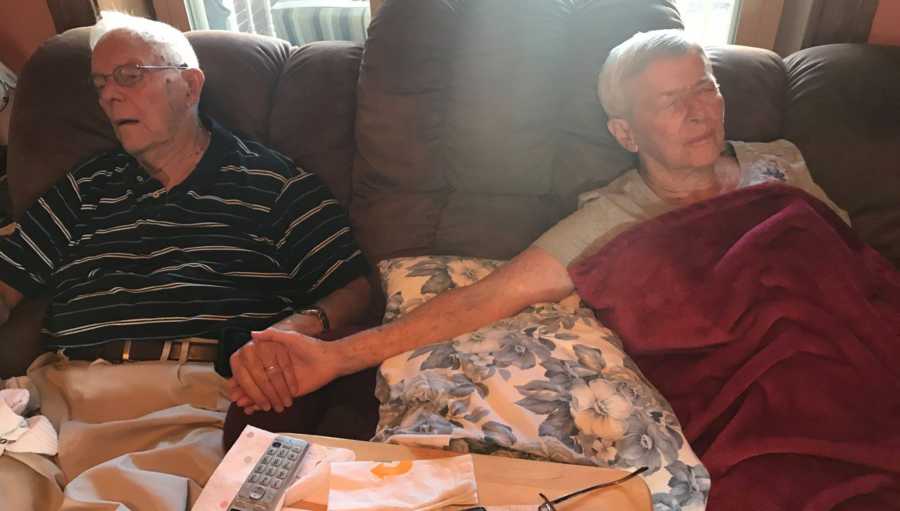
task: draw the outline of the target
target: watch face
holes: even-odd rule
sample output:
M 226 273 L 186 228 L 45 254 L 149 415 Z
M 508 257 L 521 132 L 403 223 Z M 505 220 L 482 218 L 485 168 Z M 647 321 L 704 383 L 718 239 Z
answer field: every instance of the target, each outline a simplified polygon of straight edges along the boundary
M 319 319 L 322 324 L 323 330 L 328 330 L 330 326 L 328 318 L 323 309 L 316 307 L 309 307 L 296 311 L 300 314 L 314 316 Z

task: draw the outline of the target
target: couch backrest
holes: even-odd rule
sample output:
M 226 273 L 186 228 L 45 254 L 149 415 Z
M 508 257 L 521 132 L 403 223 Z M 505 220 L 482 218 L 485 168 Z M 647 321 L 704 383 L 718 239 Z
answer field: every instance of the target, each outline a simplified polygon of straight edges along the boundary
M 429 252 L 508 258 L 521 250 L 574 207 L 578 192 L 606 183 L 635 162 L 609 135 L 596 92 L 597 74 L 609 50 L 636 31 L 681 26 L 674 2 L 661 0 L 503 1 L 446 0 L 387 0 L 371 23 L 361 70 L 358 95 L 357 145 L 351 214 L 364 249 L 374 258 Z
M 349 198 L 354 139 L 353 127 L 356 109 L 356 86 L 362 45 L 343 42 L 315 43 L 298 48 L 274 38 L 226 32 L 199 31 L 188 33 L 207 78 L 200 108 L 229 128 L 266 143 L 291 157 L 301 166 L 322 176 L 338 198 L 345 203 Z M 78 162 L 100 151 L 115 147 L 116 141 L 89 82 L 90 56 L 88 41 L 89 29 L 81 28 L 68 31 L 45 42 L 27 63 L 19 79 L 19 93 L 11 124 L 8 178 L 13 214 L 18 215 Z
M 809 48 L 785 58 L 789 79 L 783 136 L 793 141 L 800 147 L 815 179 L 838 204 L 850 213 L 854 229 L 861 237 L 900 268 L 900 48 L 853 44 L 836 44 Z
M 270 37 L 206 31 L 188 33 L 208 77 L 201 107 L 226 125 L 273 146 L 309 170 L 319 173 L 341 201 L 349 204 L 362 246 L 372 260 L 401 254 L 446 253 L 509 258 L 574 208 L 577 194 L 612 180 L 635 161 L 611 139 L 596 93 L 596 76 L 609 50 L 636 31 L 680 26 L 673 0 L 388 0 L 373 20 L 366 47 L 342 42 L 316 43 L 298 48 Z M 787 137 L 799 145 L 817 182 L 849 213 L 860 235 L 900 267 L 900 71 L 900 48 L 833 44 L 804 50 L 784 60 L 770 51 L 734 46 L 709 49 L 726 102 L 727 137 L 755 142 Z M 22 71 L 11 126 L 8 179 L 14 213 L 19 213 L 82 158 L 116 144 L 87 79 L 90 55 L 86 29 L 75 29 L 44 42 Z

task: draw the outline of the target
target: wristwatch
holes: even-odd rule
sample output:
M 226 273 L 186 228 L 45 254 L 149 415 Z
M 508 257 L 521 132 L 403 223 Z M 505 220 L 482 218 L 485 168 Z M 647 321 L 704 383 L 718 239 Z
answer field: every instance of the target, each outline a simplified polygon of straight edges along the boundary
M 295 313 L 303 315 L 311 315 L 317 317 L 321 323 L 324 331 L 330 329 L 330 323 L 327 315 L 324 309 L 317 305 L 310 305 L 303 308 L 296 310 Z

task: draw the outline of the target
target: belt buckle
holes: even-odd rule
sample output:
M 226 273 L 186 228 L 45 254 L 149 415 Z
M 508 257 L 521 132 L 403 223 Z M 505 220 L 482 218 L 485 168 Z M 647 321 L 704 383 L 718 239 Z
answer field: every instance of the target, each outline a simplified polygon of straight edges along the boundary
M 123 346 L 122 350 L 121 359 L 122 362 L 130 362 L 132 342 L 131 340 L 127 340 L 123 342 Z

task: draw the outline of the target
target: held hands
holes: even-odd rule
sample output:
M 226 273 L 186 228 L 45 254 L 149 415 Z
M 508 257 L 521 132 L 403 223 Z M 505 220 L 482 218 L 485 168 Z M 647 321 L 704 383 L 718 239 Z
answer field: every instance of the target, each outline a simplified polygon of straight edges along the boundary
M 295 331 L 277 329 L 278 324 L 261 332 L 252 332 L 252 340 L 232 355 L 230 361 L 234 377 L 228 381 L 229 398 L 248 414 L 261 410 L 269 411 L 274 408 L 279 413 L 291 405 L 293 398 L 304 395 L 320 388 L 339 375 L 339 356 L 336 343 L 327 343 Z

